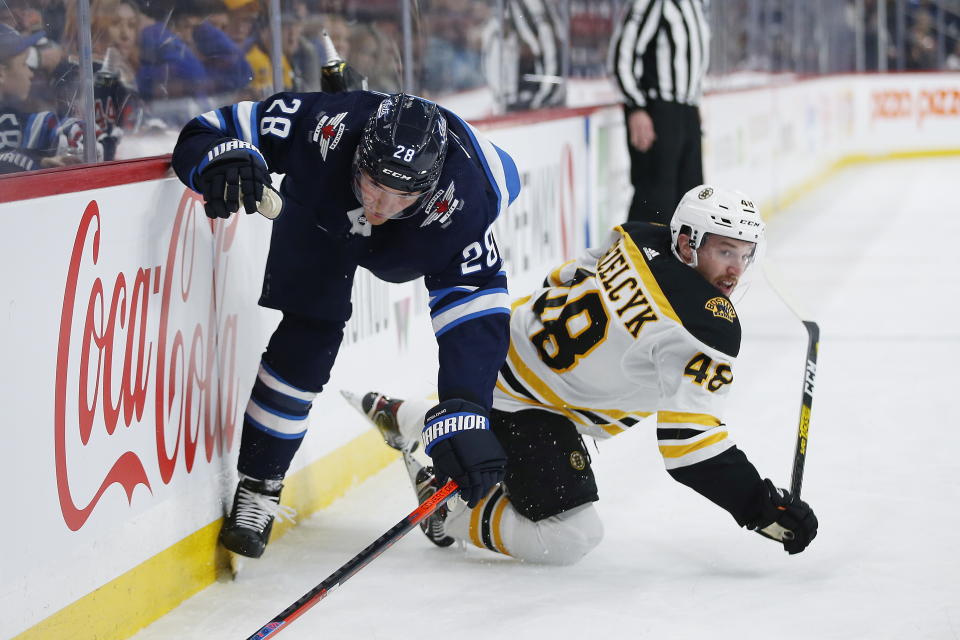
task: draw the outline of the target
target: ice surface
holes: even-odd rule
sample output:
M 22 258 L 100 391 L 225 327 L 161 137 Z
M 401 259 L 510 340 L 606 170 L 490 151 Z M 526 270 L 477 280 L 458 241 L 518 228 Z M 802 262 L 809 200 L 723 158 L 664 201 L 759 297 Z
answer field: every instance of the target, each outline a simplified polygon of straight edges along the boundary
M 960 432 L 953 394 L 960 394 L 960 249 L 960 214 L 955 193 L 960 159 L 936 159 L 877 164 L 847 170 L 770 222 L 768 259 L 783 285 L 822 327 L 821 350 L 803 494 L 819 514 L 820 534 L 806 553 L 791 558 L 777 544 L 737 528 L 730 517 L 665 474 L 649 420 L 601 446 L 593 455 L 607 537 L 577 566 L 557 569 L 528 565 L 473 548 L 437 549 L 417 529 L 281 633 L 279 638 L 459 638 L 653 638 L 698 640 L 748 637 L 837 639 L 866 638 L 929 639 L 960 638 L 960 483 L 957 476 Z M 246 638 L 409 512 L 415 500 L 399 461 L 270 546 L 263 560 L 248 562 L 239 582 L 215 584 L 134 637 L 138 640 L 178 637 L 214 639 Z M 784 487 L 790 480 L 806 334 L 762 279 L 756 280 L 738 307 L 745 335 L 726 421 L 733 437 L 762 472 Z

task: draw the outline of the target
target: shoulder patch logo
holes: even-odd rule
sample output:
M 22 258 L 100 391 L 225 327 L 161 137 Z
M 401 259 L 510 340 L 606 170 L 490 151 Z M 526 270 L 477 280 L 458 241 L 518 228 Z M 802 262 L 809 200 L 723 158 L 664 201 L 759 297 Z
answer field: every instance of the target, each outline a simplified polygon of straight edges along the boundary
M 713 188 L 707 187 L 699 192 L 698 197 L 699 199 L 704 200 L 708 199 L 714 192 Z
M 572 468 L 577 471 L 583 471 L 587 466 L 587 459 L 581 451 L 575 449 L 569 456 L 569 463 Z
M 732 304 L 727 298 L 717 296 L 707 301 L 704 308 L 712 313 L 716 317 L 724 319 L 732 323 L 737 316 L 734 308 Z
M 420 228 L 424 227 L 438 220 L 442 228 L 446 227 L 454 213 L 464 207 L 464 201 L 459 198 L 455 198 L 455 184 L 452 180 L 447 187 L 436 191 L 430 198 L 425 206 L 425 210 L 427 214 L 425 220 L 421 223 Z
M 319 145 L 320 152 L 323 160 L 326 160 L 328 151 L 336 149 L 340 141 L 345 128 L 344 120 L 348 112 L 344 112 L 332 117 L 324 114 L 320 117 L 316 126 L 311 136 L 311 140 Z

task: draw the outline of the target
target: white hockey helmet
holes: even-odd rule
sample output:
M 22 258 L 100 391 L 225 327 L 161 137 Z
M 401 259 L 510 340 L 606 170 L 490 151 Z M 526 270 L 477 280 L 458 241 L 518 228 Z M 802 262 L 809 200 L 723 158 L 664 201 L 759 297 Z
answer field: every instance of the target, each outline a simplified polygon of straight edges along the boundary
M 685 193 L 672 216 L 670 224 L 671 238 L 671 248 L 675 256 L 682 260 L 677 248 L 679 235 L 683 231 L 689 233 L 691 247 L 694 251 L 694 262 L 692 266 L 696 266 L 696 250 L 700 247 L 707 233 L 755 243 L 758 247 L 754 252 L 755 260 L 761 247 L 765 229 L 765 225 L 753 200 L 741 192 L 701 184 Z

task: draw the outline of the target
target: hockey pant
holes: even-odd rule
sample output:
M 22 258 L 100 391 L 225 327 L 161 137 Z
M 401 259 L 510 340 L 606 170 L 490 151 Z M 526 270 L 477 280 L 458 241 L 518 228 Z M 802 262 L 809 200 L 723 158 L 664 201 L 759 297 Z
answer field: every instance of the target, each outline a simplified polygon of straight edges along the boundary
M 462 500 L 456 499 L 448 503 L 450 509 L 445 522 L 445 533 L 459 541 L 529 562 L 557 565 L 573 565 L 599 544 L 603 535 L 602 521 L 591 501 L 535 521 L 521 514 L 509 499 L 509 487 L 497 486 L 475 507 L 470 510 Z M 398 410 L 398 423 L 405 439 L 419 439 L 425 412 L 432 407 L 431 401 L 403 401 Z

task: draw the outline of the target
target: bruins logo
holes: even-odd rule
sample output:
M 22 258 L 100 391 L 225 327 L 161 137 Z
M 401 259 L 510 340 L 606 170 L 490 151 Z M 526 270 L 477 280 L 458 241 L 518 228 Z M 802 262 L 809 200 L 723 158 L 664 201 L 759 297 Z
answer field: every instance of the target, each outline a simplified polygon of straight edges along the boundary
M 704 200 L 708 199 L 714 192 L 713 188 L 707 187 L 700 191 L 698 195 L 698 199 Z
M 586 458 L 581 451 L 573 451 L 569 457 L 569 462 L 572 468 L 578 471 L 582 471 L 586 468 L 587 464 Z
M 734 308 L 731 302 L 727 299 L 723 297 L 714 297 L 706 302 L 705 309 L 711 312 L 716 317 L 724 319 L 732 323 L 737 316 Z

